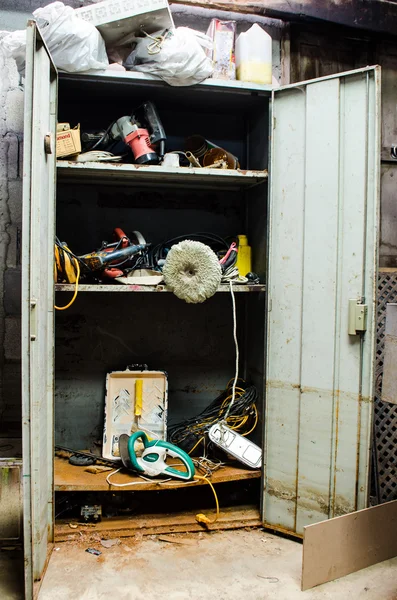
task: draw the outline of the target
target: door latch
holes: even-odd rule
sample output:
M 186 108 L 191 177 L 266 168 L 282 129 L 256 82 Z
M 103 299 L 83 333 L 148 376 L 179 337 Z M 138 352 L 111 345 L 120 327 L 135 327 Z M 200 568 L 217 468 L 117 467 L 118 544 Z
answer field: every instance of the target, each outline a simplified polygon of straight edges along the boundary
M 36 300 L 31 300 L 30 303 L 30 339 L 31 341 L 35 341 L 37 336 L 37 313 L 36 308 L 37 304 Z
M 45 153 L 48 154 L 52 154 L 53 150 L 52 149 L 52 137 L 50 133 L 49 133 L 44 136 L 44 145 Z
M 357 335 L 367 330 L 367 323 L 368 305 L 361 302 L 361 300 L 353 299 L 349 299 L 349 307 L 348 330 L 348 335 Z

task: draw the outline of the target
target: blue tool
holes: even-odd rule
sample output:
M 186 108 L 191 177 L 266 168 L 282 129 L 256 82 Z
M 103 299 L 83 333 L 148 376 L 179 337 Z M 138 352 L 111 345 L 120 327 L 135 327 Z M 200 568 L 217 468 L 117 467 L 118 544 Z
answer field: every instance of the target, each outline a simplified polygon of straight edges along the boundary
M 125 467 L 138 473 L 152 477 L 163 475 L 188 481 L 194 478 L 195 472 L 194 464 L 188 454 L 176 446 L 168 442 L 161 440 L 154 440 L 150 441 L 144 431 L 137 431 L 130 436 L 126 434 L 120 435 L 119 442 L 119 446 L 120 456 Z M 166 464 L 167 456 L 178 459 L 183 463 L 185 470 L 179 470 Z M 135 444 L 139 439 L 143 443 L 144 449 L 141 456 L 137 456 L 135 449 Z

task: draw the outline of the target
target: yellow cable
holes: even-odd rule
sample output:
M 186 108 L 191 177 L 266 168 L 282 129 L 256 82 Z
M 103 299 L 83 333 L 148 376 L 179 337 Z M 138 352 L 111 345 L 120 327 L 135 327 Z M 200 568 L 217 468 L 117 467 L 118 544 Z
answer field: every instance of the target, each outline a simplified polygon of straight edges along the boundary
M 196 521 L 201 524 L 208 526 L 209 524 L 213 524 L 218 520 L 220 512 L 219 509 L 219 503 L 217 495 L 215 489 L 213 485 L 205 476 L 201 476 L 195 475 L 193 479 L 202 480 L 209 484 L 211 488 L 215 498 L 216 506 L 216 515 L 214 519 L 211 519 L 202 513 L 196 515 Z
M 78 288 L 80 273 L 80 267 L 78 261 L 76 261 L 77 272 L 77 276 L 76 281 L 74 294 L 71 300 L 66 306 L 60 307 L 54 305 L 55 310 L 65 310 L 71 306 L 75 300 L 77 296 L 78 292 Z
M 253 432 L 256 427 L 258 423 L 259 417 L 258 412 L 255 405 L 254 404 L 255 416 L 255 420 L 253 425 L 251 429 L 248 431 L 241 434 L 242 436 L 246 436 Z
M 198 441 L 188 453 L 190 456 L 191 454 L 197 447 L 203 440 L 204 442 L 205 437 L 203 435 Z

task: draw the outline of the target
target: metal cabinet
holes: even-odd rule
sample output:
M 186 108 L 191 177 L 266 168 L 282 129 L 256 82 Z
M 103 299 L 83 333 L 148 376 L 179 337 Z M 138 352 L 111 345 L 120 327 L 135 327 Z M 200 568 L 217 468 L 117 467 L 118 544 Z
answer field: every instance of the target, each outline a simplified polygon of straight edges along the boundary
M 378 217 L 379 166 L 379 67 L 368 68 L 276 89 L 247 84 L 213 81 L 188 89 L 171 89 L 160 82 L 131 74 L 95 76 L 96 84 L 121 98 L 128 82 L 128 95 L 148 90 L 170 106 L 211 106 L 222 128 L 221 100 L 235 116 L 237 129 L 242 111 L 252 115 L 243 147 L 247 171 L 231 174 L 198 174 L 194 189 L 227 189 L 244 196 L 244 222 L 249 224 L 258 266 L 266 274 L 265 300 L 248 305 L 246 335 L 255 351 L 247 355 L 245 366 L 253 375 L 263 398 L 263 441 L 264 455 L 261 511 L 264 525 L 292 533 L 301 534 L 305 525 L 365 507 L 368 496 L 369 455 L 371 436 Z M 46 561 L 47 543 L 53 539 L 54 327 L 53 241 L 55 230 L 55 194 L 56 164 L 54 142 L 57 107 L 57 74 L 33 21 L 28 27 L 25 103 L 23 246 L 23 361 L 24 483 L 26 594 L 30 599 L 34 581 L 40 579 Z M 59 166 L 59 178 L 85 184 L 86 199 L 91 181 L 108 181 L 109 174 L 93 166 L 85 171 Z M 156 186 L 167 185 L 176 190 L 192 178 L 169 170 L 160 175 L 149 168 L 138 176 Z M 74 76 L 74 90 L 79 89 L 78 104 L 91 82 L 90 76 Z M 133 186 L 138 180 L 119 167 L 116 184 Z M 165 302 L 159 294 L 150 302 Z M 240 294 L 251 299 L 255 294 Z

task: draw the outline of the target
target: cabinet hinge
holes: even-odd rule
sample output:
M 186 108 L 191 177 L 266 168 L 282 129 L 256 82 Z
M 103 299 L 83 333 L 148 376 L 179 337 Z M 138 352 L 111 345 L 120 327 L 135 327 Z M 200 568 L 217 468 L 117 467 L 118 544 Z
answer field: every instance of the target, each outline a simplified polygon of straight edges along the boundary
M 367 323 L 368 305 L 364 303 L 362 299 L 349 299 L 349 307 L 348 330 L 348 335 L 357 335 L 367 330 Z
M 273 117 L 273 129 L 277 128 L 276 127 L 276 117 Z

